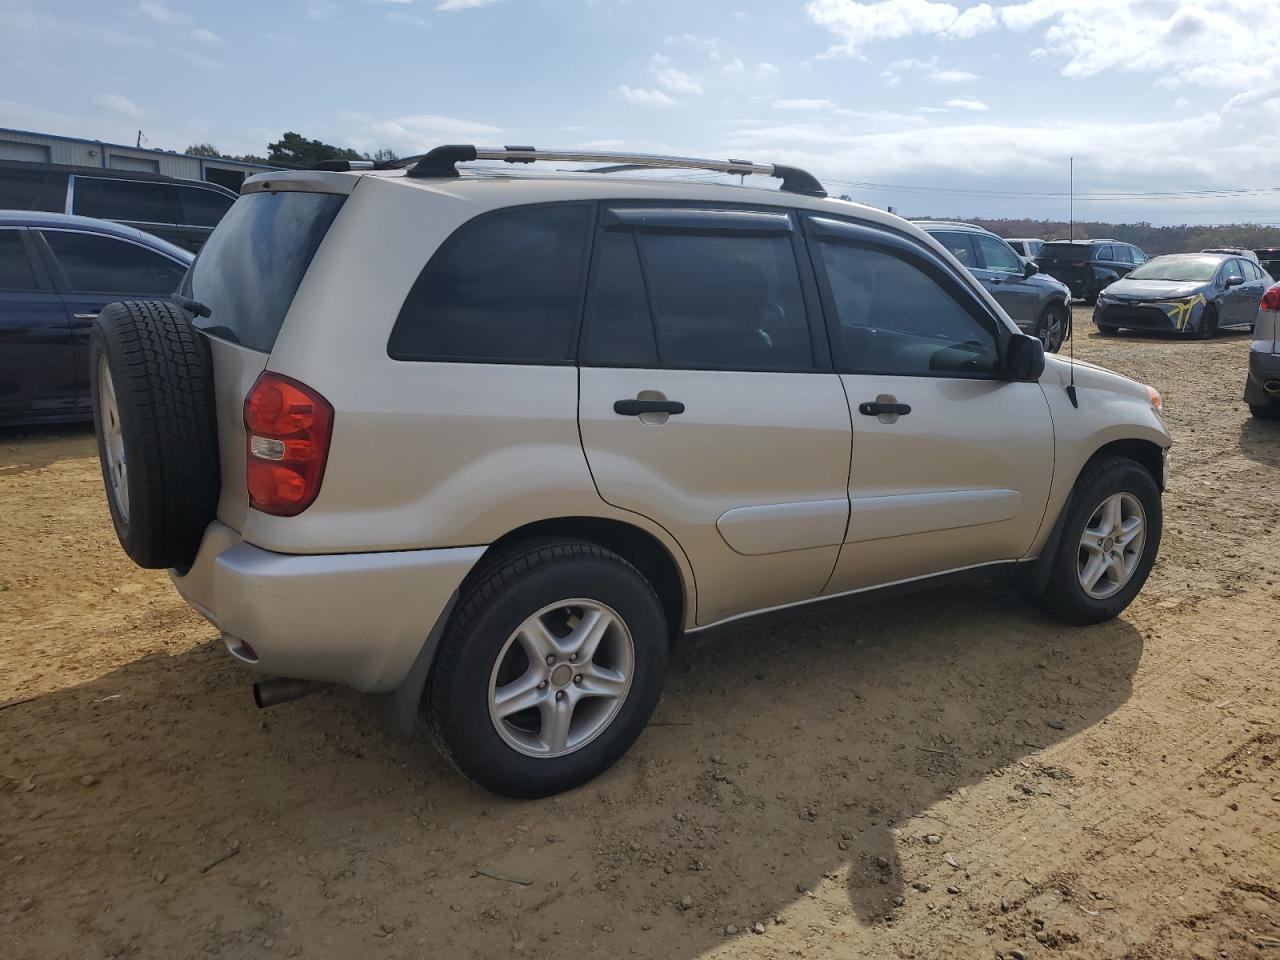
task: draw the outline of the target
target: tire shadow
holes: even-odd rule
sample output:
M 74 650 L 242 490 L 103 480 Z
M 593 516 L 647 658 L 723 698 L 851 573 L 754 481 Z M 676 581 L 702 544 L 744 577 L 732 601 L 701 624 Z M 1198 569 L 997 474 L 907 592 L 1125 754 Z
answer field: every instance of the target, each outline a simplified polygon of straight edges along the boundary
M 43 468 L 63 460 L 97 456 L 96 442 L 92 424 L 75 423 L 43 426 L 0 427 L 0 477 L 19 475 Z
M 399 745 L 379 730 L 374 703 L 350 692 L 327 693 L 260 713 L 251 707 L 247 677 L 214 641 L 179 654 L 141 659 L 94 680 L 0 710 L 0 913 L 9 957 L 224 954 L 345 957 L 377 948 L 388 956 L 495 956 L 522 952 L 695 958 L 723 941 L 729 924 L 746 934 L 822 887 L 862 924 L 884 923 L 896 897 L 918 897 L 895 852 L 943 829 L 930 815 L 935 804 L 1021 760 L 1045 773 L 1034 754 L 1103 721 L 1127 699 L 1143 648 L 1139 633 L 1122 620 L 1087 629 L 1058 627 L 996 587 L 944 589 L 820 612 L 681 646 L 654 721 L 628 755 L 599 780 L 566 795 L 528 803 L 498 799 L 463 782 L 428 744 Z M 1025 796 L 1052 816 L 1049 796 Z
M 1248 459 L 1267 466 L 1280 467 L 1280 421 L 1260 419 L 1249 415 L 1246 409 L 1245 419 L 1241 422 L 1239 445 L 1242 454 Z

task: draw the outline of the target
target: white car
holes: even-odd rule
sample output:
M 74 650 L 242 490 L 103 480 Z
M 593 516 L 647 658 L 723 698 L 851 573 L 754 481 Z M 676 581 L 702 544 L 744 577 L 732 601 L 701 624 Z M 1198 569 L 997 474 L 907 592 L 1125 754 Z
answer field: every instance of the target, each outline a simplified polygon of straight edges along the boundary
M 579 785 L 613 764 L 640 734 L 659 698 L 672 640 L 768 611 L 942 577 L 1015 571 L 1047 611 L 1073 624 L 1117 616 L 1143 586 L 1160 546 L 1166 433 L 1156 390 L 1096 367 L 1046 356 L 963 267 L 921 229 L 881 210 L 829 200 L 809 173 L 775 164 L 450 146 L 395 167 L 270 173 L 252 178 L 201 252 L 175 301 L 132 301 L 104 308 L 91 337 L 90 366 L 107 500 L 121 544 L 140 565 L 171 568 L 176 589 L 217 627 L 231 656 L 270 678 L 255 686 L 260 705 L 282 701 L 329 682 L 390 696 L 407 728 L 424 708 L 436 740 L 461 771 L 494 792 L 540 796 Z M 524 165 L 543 160 L 690 169 L 781 179 L 779 191 L 588 172 L 538 174 Z

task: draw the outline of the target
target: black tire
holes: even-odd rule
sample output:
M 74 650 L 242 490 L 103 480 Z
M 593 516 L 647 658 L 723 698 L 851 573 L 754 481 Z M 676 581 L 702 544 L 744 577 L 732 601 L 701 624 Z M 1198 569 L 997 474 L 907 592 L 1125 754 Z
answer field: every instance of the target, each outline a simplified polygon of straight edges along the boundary
M 1067 507 L 1068 513 L 1045 590 L 1038 599 L 1043 610 L 1066 623 L 1082 625 L 1099 623 L 1113 618 L 1125 609 L 1145 584 L 1158 553 L 1162 531 L 1162 504 L 1159 488 L 1150 473 L 1138 463 L 1124 457 L 1110 456 L 1090 462 L 1078 479 Z M 1130 493 L 1141 503 L 1146 519 L 1145 544 L 1132 575 L 1118 592 L 1104 599 L 1097 599 L 1086 593 L 1080 582 L 1077 565 L 1081 550 L 1081 541 L 1089 521 L 1104 499 L 1115 493 Z
M 588 542 L 556 538 L 521 543 L 486 561 L 466 582 L 431 671 L 427 701 L 430 731 L 442 752 L 461 773 L 489 791 L 516 798 L 544 797 L 580 786 L 606 770 L 625 753 L 645 727 L 660 697 L 668 657 L 669 635 L 663 608 L 651 585 L 635 567 L 613 552 Z M 634 665 L 629 686 L 617 711 L 597 735 L 575 751 L 555 757 L 534 757 L 518 751 L 503 738 L 490 714 L 490 681 L 506 643 L 526 619 L 548 605 L 570 598 L 594 601 L 614 610 L 633 640 Z
M 107 499 L 115 531 L 124 550 L 140 567 L 187 569 L 194 558 L 205 529 L 215 515 L 220 486 L 220 477 L 211 362 L 208 346 L 181 309 L 165 300 L 116 302 L 103 307 L 92 329 L 89 346 L 89 369 L 95 428 Z M 104 365 L 111 378 L 124 454 L 127 509 L 114 489 L 104 434 L 102 372 Z
M 1070 310 L 1063 304 L 1052 303 L 1046 306 L 1039 317 L 1035 330 L 1035 336 L 1041 339 L 1047 353 L 1057 353 L 1068 337 L 1071 320 Z M 1053 317 L 1057 317 L 1057 333 L 1056 337 L 1050 334 Z
M 1097 330 L 1100 336 L 1109 337 L 1117 335 L 1119 331 L 1119 327 L 1109 325 L 1097 324 Z
M 1218 317 L 1216 308 L 1212 304 L 1205 306 L 1194 332 L 1194 338 L 1201 340 L 1210 340 L 1216 335 L 1218 328 Z
M 1250 403 L 1249 406 L 1251 414 L 1254 418 L 1269 420 L 1280 420 L 1280 398 L 1271 397 L 1264 403 Z

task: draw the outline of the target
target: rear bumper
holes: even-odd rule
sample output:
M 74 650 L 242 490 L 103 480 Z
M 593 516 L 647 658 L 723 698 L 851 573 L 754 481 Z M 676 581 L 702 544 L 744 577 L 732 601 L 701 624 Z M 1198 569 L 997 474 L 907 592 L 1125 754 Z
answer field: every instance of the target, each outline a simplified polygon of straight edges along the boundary
M 176 587 L 185 600 L 218 628 L 230 653 L 242 662 L 264 674 L 337 683 L 365 692 L 388 692 L 400 686 L 432 629 L 462 581 L 484 551 L 484 547 L 331 555 L 288 555 L 273 553 L 243 542 L 235 531 L 218 521 L 209 525 L 192 568 L 184 575 L 170 574 Z
M 1280 383 L 1280 354 L 1254 349 L 1249 354 L 1249 373 L 1245 393 L 1245 402 L 1262 404 L 1278 395 L 1269 392 L 1263 386 L 1268 383 Z

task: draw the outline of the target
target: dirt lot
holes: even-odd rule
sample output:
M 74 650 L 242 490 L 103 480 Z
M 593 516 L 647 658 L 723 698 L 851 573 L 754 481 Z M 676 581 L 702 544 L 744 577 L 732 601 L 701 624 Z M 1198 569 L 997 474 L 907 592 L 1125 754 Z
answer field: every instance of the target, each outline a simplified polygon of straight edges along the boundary
M 0 433 L 0 957 L 248 957 L 996 957 L 1280 957 L 1280 584 L 1280 425 L 1250 421 L 1240 398 L 1248 337 L 1233 335 L 1208 343 L 1085 335 L 1077 354 L 1159 386 L 1177 443 L 1162 555 L 1147 589 L 1120 621 L 1088 630 L 1055 626 L 1000 586 L 939 591 L 820 614 L 682 648 L 654 723 L 626 759 L 600 780 L 565 797 L 525 804 L 494 799 L 463 782 L 425 744 L 402 746 L 381 731 L 376 704 L 350 693 L 324 694 L 263 713 L 252 708 L 248 679 L 160 574 L 132 568 L 110 532 L 91 438 L 84 429 Z

